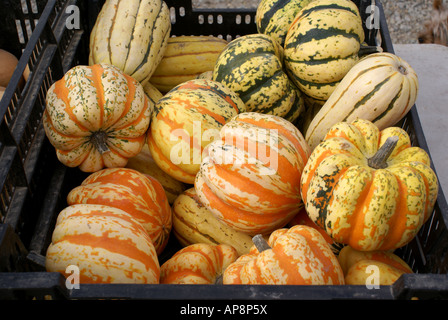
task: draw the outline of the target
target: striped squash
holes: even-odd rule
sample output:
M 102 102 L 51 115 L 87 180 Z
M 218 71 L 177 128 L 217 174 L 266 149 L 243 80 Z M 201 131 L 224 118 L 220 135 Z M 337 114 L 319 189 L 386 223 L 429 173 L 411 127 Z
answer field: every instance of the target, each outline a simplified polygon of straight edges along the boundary
M 221 130 L 221 137 L 208 145 L 205 151 L 207 155 L 203 160 L 195 181 L 195 188 L 201 202 L 224 223 L 238 231 L 253 235 L 258 233 L 267 234 L 278 228 L 283 226 L 297 213 L 303 205 L 300 193 L 300 176 L 310 154 L 310 150 L 299 130 L 292 124 L 281 117 L 251 112 L 246 112 L 237 116 L 225 125 Z
M 314 0 L 261 0 L 257 6 L 255 19 L 257 30 L 260 33 L 269 35 L 273 38 L 283 47 L 287 32 L 295 17 L 303 7 L 304 7 Z
M 195 176 L 199 169 L 202 159 L 203 148 L 217 137 L 222 126 L 234 116 L 245 110 L 245 105 L 237 95 L 222 84 L 213 80 L 201 79 L 193 79 L 185 82 L 175 87 L 156 103 L 150 129 L 148 133 L 148 144 L 152 157 L 160 168 L 175 179 L 188 184 L 193 184 Z
M 43 117 L 43 123 L 47 137 L 56 150 L 58 159 L 65 165 L 69 167 L 77 167 L 86 172 L 94 172 L 106 167 L 122 167 L 126 165 L 128 159 L 138 154 L 141 150 L 145 140 L 154 106 L 146 95 L 141 84 L 112 65 L 97 64 L 92 66 L 75 66 L 66 73 L 63 78 L 56 82 L 49 88 L 46 98 L 46 106 Z
M 378 277 L 376 285 L 391 285 L 403 274 L 408 274 L 413 272 L 409 265 L 403 260 L 392 252 L 386 251 L 369 251 L 367 252 L 355 250 L 349 246 L 346 246 L 339 252 L 338 259 L 345 276 L 345 284 L 350 285 L 365 285 L 371 283 L 372 270 L 375 270 Z
M 274 115 L 282 117 L 292 122 L 299 116 L 303 108 L 303 101 L 300 91 L 292 84 L 287 75 L 283 70 L 283 49 L 274 39 L 267 35 L 263 34 L 251 34 L 239 37 L 230 42 L 217 59 L 213 72 L 213 80 L 220 82 L 236 92 L 246 105 L 247 111 Z
M 221 244 L 226 244 L 235 248 L 239 255 L 247 254 L 252 245 L 252 241 L 249 235 L 239 232 L 219 221 L 214 214 L 203 205 L 200 201 L 195 188 L 191 188 L 186 190 L 177 197 L 172 207 L 173 215 L 173 233 L 181 245 L 186 246 L 196 243 L 206 243 L 214 245 Z
M 216 62 L 218 56 L 228 43 L 226 40 L 212 36 L 177 36 L 168 38 L 167 47 L 163 57 L 150 79 L 151 83 L 162 92 L 165 93 L 181 83 L 197 78 L 202 73 L 208 71 L 212 71 Z
M 135 170 L 127 168 L 111 168 L 104 169 L 89 175 L 81 184 L 70 191 L 67 197 L 67 202 L 69 205 L 82 204 L 95 204 L 111 206 L 122 210 L 128 213 L 144 227 L 153 243 L 158 255 L 162 252 L 166 245 L 172 228 L 172 212 L 162 185 L 155 179 L 150 176 L 141 173 Z
M 299 89 L 310 97 L 321 100 L 327 100 L 330 95 L 346 73 L 352 68 L 359 59 L 358 54 L 365 37 L 361 18 L 356 4 L 349 0 L 315 0 L 310 3 L 299 12 L 292 23 L 287 33 L 284 46 L 285 64 L 286 69 L 291 79 Z
M 132 283 L 155 284 L 159 283 L 160 269 L 158 258 L 154 247 L 148 235 L 140 223 L 133 219 L 131 215 L 119 209 L 103 205 L 80 204 L 67 207 L 59 213 L 54 231 L 52 235 L 52 241 L 47 250 L 45 264 L 47 272 L 59 272 L 66 276 L 66 268 L 72 265 L 79 267 L 79 280 L 81 284 L 90 283 Z
M 171 29 L 170 12 L 165 2 L 161 0 L 106 0 L 99 13 L 90 35 L 89 52 L 89 65 L 104 63 L 113 65 L 143 84 L 148 81 L 163 57 Z
M 235 249 L 228 245 L 223 244 L 217 245 L 202 243 L 196 243 L 188 246 L 177 251 L 174 255 L 161 266 L 160 283 L 163 284 L 218 284 L 222 283 L 222 275 L 224 270 L 233 262 L 237 259 L 238 255 Z
M 391 127 L 381 130 L 368 120 L 357 119 L 351 123 L 345 122 L 338 123 L 331 128 L 325 138 L 313 151 L 306 165 L 301 178 L 301 193 L 309 217 L 322 228 L 338 243 L 350 245 L 353 249 L 362 251 L 383 250 L 393 250 L 409 243 L 432 214 L 438 191 L 438 180 L 430 165 L 430 158 L 424 150 L 418 147 L 412 147 L 408 134 L 400 127 Z M 392 139 L 397 139 L 395 145 Z M 390 145 L 390 151 L 386 146 Z
M 223 285 L 234 284 L 249 284 L 286 285 L 337 285 L 344 284 L 344 276 L 340 264 L 322 235 L 313 227 L 298 225 L 290 228 L 277 229 L 271 234 L 267 243 L 260 237 L 254 237 L 254 244 L 249 254 L 241 256 L 234 262 L 228 266 L 224 273 L 223 280 Z
M 369 120 L 381 129 L 396 125 L 409 111 L 416 101 L 419 86 L 417 74 L 408 63 L 390 52 L 370 54 L 362 59 L 348 72 L 336 89 L 314 117 L 309 125 L 305 135 L 308 143 L 313 148 L 321 141 L 331 126 L 342 121 L 350 122 L 358 118 Z

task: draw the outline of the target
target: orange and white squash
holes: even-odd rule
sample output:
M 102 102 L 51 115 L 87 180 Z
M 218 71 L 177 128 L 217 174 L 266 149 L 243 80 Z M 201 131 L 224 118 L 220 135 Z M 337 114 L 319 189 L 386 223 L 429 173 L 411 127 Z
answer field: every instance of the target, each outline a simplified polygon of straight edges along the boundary
M 77 66 L 69 70 L 63 78 L 53 84 L 47 92 L 46 101 L 46 106 L 43 116 L 43 122 L 46 134 L 51 144 L 55 147 L 58 159 L 65 165 L 69 167 L 77 167 L 86 172 L 94 172 L 106 167 L 124 167 L 128 159 L 138 154 L 145 142 L 146 134 L 154 106 L 147 97 L 141 84 L 112 65 L 98 64 L 91 66 Z
M 160 269 L 158 258 L 151 240 L 142 225 L 129 214 L 119 209 L 102 205 L 79 204 L 67 207 L 59 213 L 52 236 L 52 241 L 46 252 L 46 270 L 50 272 L 59 272 L 66 276 L 67 267 L 73 265 L 79 268 L 79 280 L 81 284 L 88 283 L 134 283 L 155 284 L 159 283 Z
M 129 168 L 107 168 L 89 175 L 81 184 L 70 191 L 67 197 L 67 201 L 69 205 L 80 204 L 99 204 L 106 205 L 120 209 L 128 213 L 136 220 L 143 225 L 154 245 L 158 254 L 162 252 L 168 241 L 172 226 L 172 216 L 171 209 L 162 185 L 154 178 Z
M 311 219 L 328 233 L 336 242 L 349 245 L 354 249 L 363 251 L 382 250 L 392 250 L 403 246 L 411 241 L 432 213 L 438 192 L 438 180 L 430 165 L 430 158 L 424 150 L 418 147 L 412 147 L 409 136 L 404 130 L 398 127 L 390 127 L 380 131 L 371 121 L 358 119 L 351 123 L 343 122 L 336 124 L 330 129 L 325 138 L 313 151 L 304 169 L 301 182 L 301 190 L 306 209 Z M 389 153 L 384 153 L 386 145 L 390 145 Z M 395 138 L 396 144 L 391 143 Z
M 253 235 L 258 233 L 267 234 L 278 228 L 283 226 L 300 210 L 303 205 L 300 193 L 300 180 L 302 172 L 310 153 L 310 149 L 300 132 L 294 125 L 281 117 L 251 112 L 246 112 L 235 117 L 221 129 L 221 137 L 208 145 L 206 149 L 207 156 L 205 156 L 195 180 L 195 188 L 201 202 L 223 222 L 238 231 Z

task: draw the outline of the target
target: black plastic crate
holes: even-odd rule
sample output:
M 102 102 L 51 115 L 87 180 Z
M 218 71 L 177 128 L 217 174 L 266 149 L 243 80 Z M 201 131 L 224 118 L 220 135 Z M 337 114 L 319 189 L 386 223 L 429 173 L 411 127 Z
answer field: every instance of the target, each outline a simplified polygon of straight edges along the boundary
M 39 22 L 28 40 L 18 46 L 22 52 L 15 76 L 16 81 L 27 64 L 31 67 L 31 77 L 23 90 L 19 90 L 16 82 L 12 82 L 0 104 L 2 118 L 0 146 L 1 219 L 0 230 L 0 299 L 44 299 L 49 297 L 53 299 L 192 299 L 197 300 L 258 299 L 262 300 L 321 299 L 373 299 L 448 298 L 448 207 L 443 192 L 440 187 L 433 215 L 410 244 L 395 251 L 413 268 L 414 274 L 403 275 L 394 285 L 369 290 L 364 286 L 274 286 L 270 285 L 242 286 L 178 285 L 84 284 L 78 289 L 67 290 L 63 274 L 46 272 L 44 267 L 46 250 L 49 244 L 57 215 L 66 205 L 66 195 L 88 175 L 75 168 L 68 168 L 58 162 L 53 149 L 45 136 L 40 121 L 45 105 L 46 90 L 72 66 L 87 63 L 89 34 L 104 0 L 52 0 L 38 7 L 41 13 L 34 13 L 33 19 L 39 17 Z M 229 41 L 239 36 L 256 32 L 254 9 L 192 9 L 191 0 L 165 0 L 170 9 L 172 22 L 172 35 L 212 35 L 221 37 Z M 409 133 L 413 145 L 419 146 L 429 152 L 419 119 L 415 105 L 399 125 Z M 381 45 L 385 51 L 394 52 L 381 3 L 376 1 L 380 16 L 380 31 L 365 29 L 367 42 L 372 45 Z M 74 4 L 80 9 L 81 24 L 79 29 L 68 29 L 65 21 L 70 13 L 65 9 Z M 168 246 L 159 258 L 162 263 L 181 247 L 172 235 Z M 366 7 L 372 4 L 371 0 L 353 0 L 359 7 L 364 20 L 368 17 Z M 22 21 L 29 18 L 21 13 L 13 18 Z M 5 121 L 5 114 L 13 114 L 11 120 Z M 12 15 L 8 13 L 4 19 L 11 19 Z M 16 2 L 3 0 L 4 4 Z

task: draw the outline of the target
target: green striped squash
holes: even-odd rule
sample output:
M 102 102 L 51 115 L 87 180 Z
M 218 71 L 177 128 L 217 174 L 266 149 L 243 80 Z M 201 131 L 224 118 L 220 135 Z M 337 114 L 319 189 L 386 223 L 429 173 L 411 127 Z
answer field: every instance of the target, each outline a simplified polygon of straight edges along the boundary
M 303 8 L 296 17 L 290 27 L 286 36 L 284 50 L 286 70 L 297 87 L 310 97 L 321 100 L 326 100 L 343 77 L 359 59 L 358 54 L 364 39 L 364 34 L 362 22 L 357 6 L 351 0 L 315 0 Z
M 283 48 L 270 36 L 263 34 L 249 34 L 235 39 L 228 44 L 226 48 L 222 51 L 217 60 L 213 72 L 213 80 L 223 84 L 239 95 L 239 96 L 246 106 L 247 111 L 274 115 L 282 117 L 292 122 L 297 118 L 303 108 L 303 100 L 300 93 L 291 82 L 283 68 Z
M 104 63 L 115 66 L 141 83 L 147 82 L 162 59 L 167 46 L 167 42 L 170 35 L 171 25 L 169 9 L 165 2 L 161 0 L 106 0 L 91 31 L 89 47 L 89 65 Z
M 298 12 L 305 6 L 313 0 L 261 0 L 256 11 L 256 20 L 257 32 L 269 35 L 273 38 L 278 41 L 279 44 L 283 46 L 289 26 L 290 26 Z
M 321 142 L 331 127 L 339 122 L 351 122 L 359 118 L 371 121 L 381 130 L 397 124 L 409 111 L 416 101 L 419 87 L 417 75 L 410 65 L 399 57 L 391 53 L 384 52 L 371 54 L 361 59 L 346 75 L 326 102 L 312 120 L 305 134 L 306 140 L 313 149 Z

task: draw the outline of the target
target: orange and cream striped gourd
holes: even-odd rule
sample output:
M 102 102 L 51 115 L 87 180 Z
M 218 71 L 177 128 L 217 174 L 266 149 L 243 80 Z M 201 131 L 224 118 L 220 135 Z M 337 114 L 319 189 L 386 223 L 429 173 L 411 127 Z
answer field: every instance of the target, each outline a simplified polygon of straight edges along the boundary
M 208 145 L 205 150 L 206 154 L 195 179 L 195 188 L 201 202 L 224 223 L 236 230 L 253 235 L 258 233 L 267 234 L 278 228 L 283 226 L 297 213 L 303 205 L 300 193 L 300 176 L 310 153 L 309 147 L 298 129 L 291 123 L 281 117 L 253 112 L 246 112 L 235 117 L 221 129 L 221 137 Z
M 141 150 L 145 140 L 154 106 L 147 97 L 141 84 L 111 65 L 99 64 L 91 66 L 77 66 L 69 70 L 61 80 L 55 82 L 49 89 L 46 98 L 46 106 L 43 116 L 43 123 L 47 137 L 56 150 L 58 159 L 65 165 L 69 167 L 77 167 L 86 172 L 94 172 L 106 167 L 124 167 L 128 159 L 138 154 Z
M 337 285 L 344 284 L 344 276 L 340 265 L 332 250 L 320 233 L 313 227 L 298 225 L 288 229 L 284 228 L 275 230 L 270 236 L 268 242 L 264 241 L 262 237 L 254 237 L 254 245 L 249 253 L 238 258 L 234 263 L 230 264 L 224 272 L 223 285 L 239 284 L 297 285 Z
M 306 209 L 311 219 L 328 233 L 336 242 L 349 245 L 356 250 L 364 251 L 381 250 L 393 250 L 403 246 L 411 241 L 431 214 L 438 194 L 438 180 L 430 165 L 430 158 L 424 150 L 418 147 L 412 147 L 409 136 L 404 130 L 398 127 L 391 127 L 381 130 L 368 120 L 357 119 L 351 123 L 341 122 L 331 127 L 325 138 L 313 151 L 305 167 L 301 180 L 301 190 Z
M 67 197 L 67 202 L 69 205 L 80 204 L 100 204 L 118 208 L 128 213 L 136 220 L 143 225 L 153 243 L 158 255 L 162 252 L 168 241 L 172 226 L 172 212 L 163 187 L 156 179 L 150 176 L 129 168 L 107 168 L 89 175 L 81 184 L 70 191 Z
M 161 266 L 160 284 L 217 284 L 222 283 L 222 274 L 227 267 L 238 258 L 238 253 L 232 246 L 221 244 L 216 245 L 203 243 L 196 243 L 188 246 L 179 250 L 168 260 Z
M 193 79 L 185 82 L 177 86 L 161 98 L 156 104 L 152 119 L 150 130 L 148 130 L 148 145 L 153 159 L 161 169 L 174 178 L 184 183 L 193 184 L 202 160 L 203 148 L 217 137 L 222 126 L 234 116 L 246 110 L 245 106 L 237 94 L 218 82 L 206 79 Z
M 159 283 L 160 269 L 158 258 L 151 240 L 142 225 L 129 214 L 120 209 L 102 205 L 80 204 L 66 207 L 58 215 L 55 228 L 52 235 L 52 241 L 47 250 L 45 265 L 48 272 L 59 272 L 66 276 L 67 267 L 72 265 L 79 267 L 79 279 L 81 284 L 90 283 L 131 283 L 154 284 Z
M 147 82 L 159 64 L 166 49 L 171 30 L 171 24 L 169 8 L 163 0 L 106 0 L 103 5 L 98 15 L 90 35 L 89 52 L 89 65 L 104 63 L 113 65 L 142 84 Z

